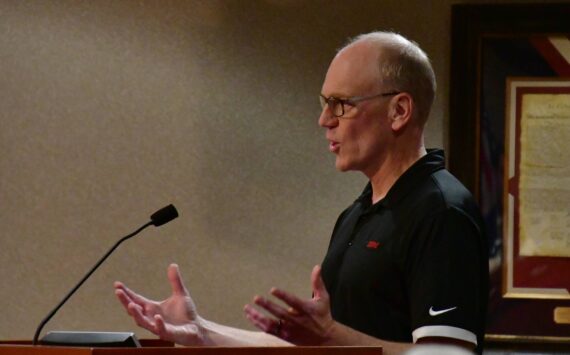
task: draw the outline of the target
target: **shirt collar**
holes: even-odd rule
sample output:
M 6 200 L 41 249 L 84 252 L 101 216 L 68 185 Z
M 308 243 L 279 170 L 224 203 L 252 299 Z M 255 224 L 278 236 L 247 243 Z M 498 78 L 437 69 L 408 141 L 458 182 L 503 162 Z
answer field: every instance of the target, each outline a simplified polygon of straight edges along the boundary
M 426 154 L 418 160 L 401 175 L 390 189 L 384 198 L 371 207 L 372 195 L 372 187 L 370 181 L 366 186 L 362 193 L 356 201 L 362 204 L 363 208 L 375 207 L 373 208 L 383 207 L 395 204 L 410 192 L 423 181 L 427 177 L 436 171 L 440 170 L 445 168 L 445 157 L 443 149 L 428 149 Z

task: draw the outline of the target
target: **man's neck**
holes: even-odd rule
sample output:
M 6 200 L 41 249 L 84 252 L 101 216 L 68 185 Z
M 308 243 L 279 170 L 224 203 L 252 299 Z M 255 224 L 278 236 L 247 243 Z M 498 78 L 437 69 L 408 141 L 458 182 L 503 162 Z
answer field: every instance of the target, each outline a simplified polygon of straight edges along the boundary
M 391 188 L 401 175 L 417 161 L 426 154 L 426 148 L 422 145 L 416 149 L 407 151 L 401 151 L 398 153 L 387 156 L 382 165 L 368 177 L 371 183 L 373 193 L 372 196 L 372 203 L 374 204 L 383 199 Z

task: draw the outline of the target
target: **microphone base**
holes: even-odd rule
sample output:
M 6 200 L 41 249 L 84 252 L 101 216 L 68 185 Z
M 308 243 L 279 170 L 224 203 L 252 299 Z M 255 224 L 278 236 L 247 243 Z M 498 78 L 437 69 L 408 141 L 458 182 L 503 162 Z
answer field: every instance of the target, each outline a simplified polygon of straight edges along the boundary
M 50 331 L 40 341 L 40 345 L 80 347 L 141 347 L 140 343 L 135 334 L 131 332 L 96 332 L 74 331 Z

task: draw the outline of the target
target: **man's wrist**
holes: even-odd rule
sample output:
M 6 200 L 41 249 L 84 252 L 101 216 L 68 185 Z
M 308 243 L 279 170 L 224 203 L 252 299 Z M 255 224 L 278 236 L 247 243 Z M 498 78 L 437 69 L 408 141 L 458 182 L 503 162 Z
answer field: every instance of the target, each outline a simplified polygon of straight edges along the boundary
M 333 318 L 326 327 L 323 329 L 322 340 L 321 344 L 319 345 L 334 345 L 340 327 L 340 323 L 336 322 Z
M 207 346 L 216 345 L 212 337 L 215 333 L 211 322 L 199 316 L 198 315 L 194 323 L 196 327 L 196 333 L 197 345 L 202 346 Z

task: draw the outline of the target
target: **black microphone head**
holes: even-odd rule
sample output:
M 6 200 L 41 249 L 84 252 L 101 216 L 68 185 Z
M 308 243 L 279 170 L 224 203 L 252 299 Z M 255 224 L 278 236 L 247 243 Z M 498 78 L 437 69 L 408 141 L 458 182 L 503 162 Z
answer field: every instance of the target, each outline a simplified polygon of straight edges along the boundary
M 172 220 L 178 217 L 178 213 L 175 207 L 171 204 L 167 206 L 166 206 L 152 214 L 150 218 L 151 218 L 151 221 L 154 226 L 160 226 L 171 221 Z

